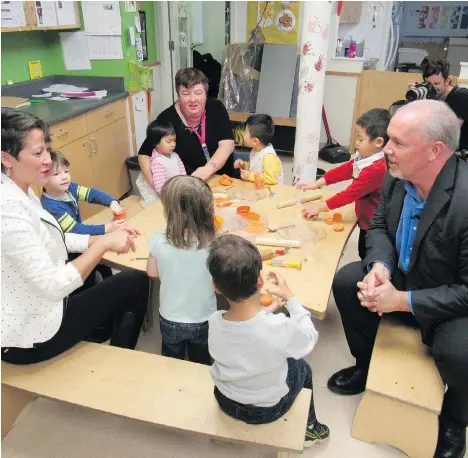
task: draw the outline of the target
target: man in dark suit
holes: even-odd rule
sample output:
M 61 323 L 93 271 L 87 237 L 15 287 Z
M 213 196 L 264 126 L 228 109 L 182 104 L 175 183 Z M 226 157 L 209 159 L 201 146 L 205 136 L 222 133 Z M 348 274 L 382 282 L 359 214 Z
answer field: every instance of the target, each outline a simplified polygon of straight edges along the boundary
M 331 391 L 345 396 L 364 392 L 369 364 L 380 318 L 383 314 L 390 313 L 397 319 L 420 328 L 423 342 L 430 346 L 437 367 L 447 386 L 439 422 L 439 436 L 435 458 L 463 458 L 466 446 L 466 428 L 468 424 L 468 164 L 460 161 L 454 153 L 459 143 L 460 129 L 456 115 L 446 104 L 433 100 L 424 100 L 412 103 L 400 109 L 392 119 L 388 129 L 389 140 L 384 150 L 388 160 L 389 173 L 385 179 L 380 203 L 367 234 L 365 259 L 361 262 L 351 263 L 338 271 L 333 282 L 333 292 L 342 320 L 350 351 L 356 360 L 356 365 L 339 371 L 329 379 L 328 386 Z

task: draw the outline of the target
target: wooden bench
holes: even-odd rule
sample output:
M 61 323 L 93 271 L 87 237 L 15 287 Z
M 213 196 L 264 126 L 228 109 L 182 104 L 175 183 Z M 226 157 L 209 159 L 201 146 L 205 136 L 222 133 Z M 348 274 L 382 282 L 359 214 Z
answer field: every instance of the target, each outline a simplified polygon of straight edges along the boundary
M 365 393 L 358 407 L 353 421 L 352 436 L 368 442 L 377 442 L 389 444 L 403 451 L 411 458 L 433 458 L 438 438 L 438 416 L 441 410 L 445 387 L 432 357 L 428 354 L 427 347 L 422 344 L 420 331 L 385 319 L 380 324 L 373 351 Z
M 256 445 L 277 452 L 279 457 L 287 457 L 289 452 L 302 452 L 311 395 L 310 390 L 303 389 L 289 412 L 274 423 L 263 425 L 249 425 L 226 416 L 218 406 L 213 393 L 213 383 L 207 366 L 151 354 L 91 343 L 82 342 L 63 354 L 49 361 L 32 365 L 20 366 L 2 362 L 2 438 L 10 431 L 18 415 L 29 402 L 37 397 L 47 398 L 150 423 L 160 427 L 218 439 L 223 441 Z

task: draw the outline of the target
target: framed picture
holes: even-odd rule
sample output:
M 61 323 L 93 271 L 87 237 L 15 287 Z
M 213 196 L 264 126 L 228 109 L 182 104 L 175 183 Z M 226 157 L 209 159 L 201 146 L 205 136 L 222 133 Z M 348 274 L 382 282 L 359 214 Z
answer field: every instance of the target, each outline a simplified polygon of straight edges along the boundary
M 146 15 L 145 11 L 138 11 L 140 21 L 141 31 L 141 35 L 140 35 L 142 43 L 143 59 L 143 61 L 147 61 L 148 59 L 147 36 L 146 17 Z

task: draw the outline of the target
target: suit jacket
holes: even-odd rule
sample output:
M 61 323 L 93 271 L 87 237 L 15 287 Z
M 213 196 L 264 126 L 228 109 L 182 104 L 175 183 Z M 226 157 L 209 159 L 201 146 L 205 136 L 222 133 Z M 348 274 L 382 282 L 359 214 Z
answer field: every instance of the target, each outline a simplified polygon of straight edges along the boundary
M 30 348 L 36 343 L 45 342 L 56 334 L 61 324 L 64 308 L 64 299 L 83 284 L 82 277 L 72 263 L 67 263 L 68 252 L 83 252 L 88 248 L 89 235 L 73 234 L 64 234 L 59 224 L 53 216 L 42 208 L 39 200 L 30 188 L 27 196 L 10 178 L 1 173 L 1 268 L 2 272 L 1 293 L 2 330 L 1 347 L 11 347 Z
M 405 275 L 398 267 L 398 254 L 396 250 L 396 235 L 406 193 L 404 180 L 395 179 L 389 174 L 385 177 L 381 199 L 368 232 L 366 241 L 367 253 L 363 262 L 364 266 L 377 261 L 383 261 L 391 268 L 392 282 L 398 290 L 412 291 L 413 313 L 421 328 L 423 340 L 426 344 L 432 345 L 433 334 L 438 325 L 444 321 L 468 315 L 468 165 L 454 154 L 447 162 L 439 174 L 426 200 L 425 207 L 420 216 L 420 223 L 414 241 L 408 271 Z

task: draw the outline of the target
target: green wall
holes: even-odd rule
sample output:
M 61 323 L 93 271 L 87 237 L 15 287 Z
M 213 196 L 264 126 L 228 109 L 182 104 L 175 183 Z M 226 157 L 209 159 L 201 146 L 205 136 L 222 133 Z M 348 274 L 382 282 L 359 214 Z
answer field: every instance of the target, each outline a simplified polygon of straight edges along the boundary
M 124 60 L 91 60 L 91 70 L 82 70 L 66 71 L 58 31 L 42 31 L 1 33 L 1 84 L 5 85 L 7 80 L 12 80 L 16 83 L 30 79 L 27 62 L 31 60 L 41 60 L 43 76 L 62 74 L 90 76 L 105 76 L 124 77 L 127 89 L 129 82 L 129 74 L 128 63 L 136 60 L 136 48 L 129 43 L 128 27 L 135 25 L 134 18 L 137 13 L 125 13 L 124 2 L 120 2 L 122 25 L 122 43 Z M 147 22 L 148 62 L 153 64 L 157 59 L 155 21 L 152 2 L 141 2 L 142 9 L 146 11 Z

